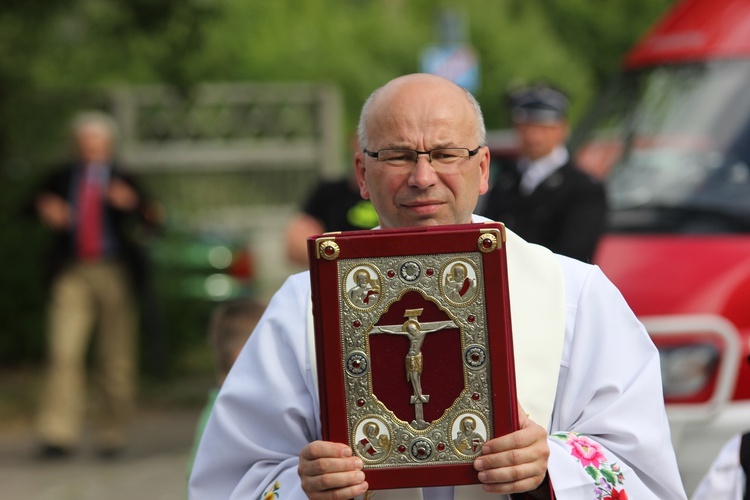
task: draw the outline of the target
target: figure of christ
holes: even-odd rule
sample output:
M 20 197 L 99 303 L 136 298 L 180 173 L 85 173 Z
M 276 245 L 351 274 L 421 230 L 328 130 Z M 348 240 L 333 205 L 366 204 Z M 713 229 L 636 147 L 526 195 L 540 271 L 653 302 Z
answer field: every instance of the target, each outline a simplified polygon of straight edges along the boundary
M 392 325 L 376 326 L 368 333 L 373 334 L 383 334 L 405 335 L 409 340 L 409 348 L 405 359 L 406 379 L 411 383 L 412 389 L 411 404 L 415 404 L 416 419 L 412 424 L 417 428 L 424 428 L 429 424 L 424 421 L 422 404 L 429 402 L 429 395 L 423 394 L 421 386 L 421 375 L 423 367 L 423 362 L 421 349 L 427 334 L 449 328 L 459 328 L 453 320 L 419 323 L 418 318 L 424 309 L 407 309 L 403 315 L 408 319 L 402 325 Z

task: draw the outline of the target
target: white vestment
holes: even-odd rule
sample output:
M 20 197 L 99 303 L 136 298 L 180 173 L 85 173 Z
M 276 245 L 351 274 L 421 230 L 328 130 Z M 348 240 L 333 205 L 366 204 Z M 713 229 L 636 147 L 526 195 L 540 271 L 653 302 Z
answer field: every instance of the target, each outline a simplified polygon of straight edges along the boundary
M 625 492 L 630 500 L 656 499 L 665 500 L 685 498 L 676 463 L 662 397 L 658 351 L 618 291 L 596 267 L 562 256 L 553 256 L 562 273 L 561 338 L 560 350 L 551 349 L 553 362 L 541 347 L 537 364 L 533 358 L 534 351 L 516 352 L 519 400 L 533 420 L 549 428 L 549 474 L 557 499 L 604 499 Z M 262 499 L 266 492 L 275 492 L 279 499 L 306 499 L 297 473 L 298 455 L 304 445 L 321 437 L 316 372 L 308 333 L 310 284 L 308 272 L 291 276 L 272 299 L 265 313 L 223 385 L 200 443 L 190 483 L 190 499 Z M 375 491 L 374 499 L 410 498 L 441 499 L 454 498 L 491 497 L 476 486 L 469 487 Z M 514 315 L 541 318 L 551 311 L 534 309 L 534 302 L 513 303 L 513 295 L 534 294 L 511 269 L 509 275 L 514 340 L 525 332 L 518 329 Z M 523 255 L 546 252 L 508 232 L 507 246 L 509 266 Z M 522 374 L 534 372 L 536 366 L 557 376 L 556 390 Z M 548 273 L 545 261 L 538 272 Z M 545 332 L 554 339 L 556 332 Z

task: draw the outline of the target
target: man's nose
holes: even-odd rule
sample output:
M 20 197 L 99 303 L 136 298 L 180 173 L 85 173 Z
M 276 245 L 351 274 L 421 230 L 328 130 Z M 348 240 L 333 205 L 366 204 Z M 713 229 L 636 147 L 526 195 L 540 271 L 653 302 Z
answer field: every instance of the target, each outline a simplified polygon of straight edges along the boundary
M 429 160 L 429 155 L 419 155 L 415 164 L 410 173 L 409 180 L 409 184 L 412 186 L 421 188 L 428 187 L 435 184 L 438 180 L 438 176 L 436 171 L 433 167 Z

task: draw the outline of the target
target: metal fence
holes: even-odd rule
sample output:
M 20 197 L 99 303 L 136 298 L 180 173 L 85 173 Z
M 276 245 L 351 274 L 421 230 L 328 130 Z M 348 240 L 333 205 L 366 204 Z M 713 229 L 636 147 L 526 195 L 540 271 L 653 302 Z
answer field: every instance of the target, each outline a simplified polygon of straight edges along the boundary
M 341 99 L 338 87 L 324 84 L 278 84 L 234 83 L 230 84 L 205 84 L 182 93 L 175 89 L 161 86 L 134 86 L 120 89 L 112 93 L 112 111 L 120 127 L 119 154 L 125 165 L 141 177 L 165 208 L 170 226 L 199 234 L 210 233 L 247 241 L 257 259 L 262 294 L 269 294 L 291 270 L 284 261 L 283 230 L 289 218 L 315 184 L 323 177 L 340 175 L 343 149 Z

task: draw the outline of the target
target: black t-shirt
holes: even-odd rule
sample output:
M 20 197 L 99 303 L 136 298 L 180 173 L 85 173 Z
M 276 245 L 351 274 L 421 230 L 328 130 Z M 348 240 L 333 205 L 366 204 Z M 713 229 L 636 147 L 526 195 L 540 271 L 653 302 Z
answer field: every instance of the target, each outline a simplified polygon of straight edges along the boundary
M 321 221 L 325 231 L 341 231 L 369 229 L 378 225 L 378 217 L 369 200 L 365 200 L 360 196 L 359 189 L 347 179 L 321 182 L 313 191 L 303 206 L 303 212 Z

